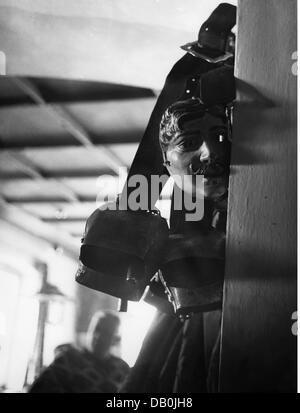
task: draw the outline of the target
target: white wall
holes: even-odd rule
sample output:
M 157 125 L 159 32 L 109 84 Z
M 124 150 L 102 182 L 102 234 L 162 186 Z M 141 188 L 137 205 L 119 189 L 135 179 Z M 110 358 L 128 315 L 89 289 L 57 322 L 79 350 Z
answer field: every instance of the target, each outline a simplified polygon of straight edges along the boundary
M 35 268 L 34 261 L 39 260 L 48 264 L 48 281 L 56 286 L 71 299 L 63 308 L 62 316 L 55 325 L 47 323 L 46 328 L 44 361 L 46 365 L 53 360 L 53 349 L 59 344 L 75 341 L 75 308 L 76 286 L 74 277 L 77 264 L 74 259 L 55 251 L 51 245 L 27 233 L 0 219 L 0 281 L 1 285 L 0 292 L 0 350 L 0 386 L 4 384 L 12 391 L 20 391 L 23 387 L 28 360 L 32 355 L 37 325 L 38 309 L 38 301 L 36 294 L 41 286 L 41 277 Z
M 292 333 L 292 314 L 297 310 L 297 219 L 296 215 L 297 193 L 297 78 L 291 70 L 294 63 L 292 56 L 297 47 L 297 26 L 296 0 L 240 0 L 238 10 L 238 37 L 236 75 L 238 79 L 238 100 L 234 117 L 232 161 L 232 175 L 230 181 L 228 228 L 221 370 L 221 392 L 296 392 L 296 361 L 297 339 Z
M 142 0 L 38 0 L 0 0 L 0 48 L 6 55 L 7 75 L 26 75 L 86 79 L 119 83 L 161 89 L 164 83 L 165 77 L 173 65 L 184 53 L 179 46 L 196 39 L 200 26 L 220 1 L 216 0 Z M 228 3 L 237 3 L 232 0 Z

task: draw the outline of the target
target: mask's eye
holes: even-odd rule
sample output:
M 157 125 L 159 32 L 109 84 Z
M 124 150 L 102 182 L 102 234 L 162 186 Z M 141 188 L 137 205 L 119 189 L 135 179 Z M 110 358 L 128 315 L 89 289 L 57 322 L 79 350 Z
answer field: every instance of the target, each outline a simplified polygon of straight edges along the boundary
M 212 131 L 211 131 L 210 135 L 213 140 L 218 143 L 225 143 L 228 141 L 228 137 L 227 130 L 222 128 L 218 129 L 216 129 Z
M 218 137 L 218 141 L 221 143 L 225 141 L 226 139 L 226 138 L 225 134 L 221 133 L 220 133 Z
M 198 149 L 200 145 L 200 143 L 199 138 L 195 137 L 188 137 L 190 138 L 185 138 L 177 145 L 180 150 L 183 151 L 194 151 Z

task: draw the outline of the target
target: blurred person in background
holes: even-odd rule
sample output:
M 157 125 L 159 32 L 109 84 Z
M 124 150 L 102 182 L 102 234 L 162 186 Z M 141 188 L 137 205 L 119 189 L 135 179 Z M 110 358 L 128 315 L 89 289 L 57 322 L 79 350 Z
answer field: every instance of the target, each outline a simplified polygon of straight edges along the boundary
M 112 348 L 120 343 L 119 329 L 120 325 L 120 320 L 118 316 L 112 312 L 99 312 L 94 315 L 90 323 L 87 334 L 87 345 L 83 348 L 79 348 L 72 344 L 62 344 L 55 349 L 55 359 L 41 374 L 35 381 L 29 390 L 29 393 L 113 393 L 117 392 L 125 380 L 128 374 L 130 369 L 126 362 L 112 354 Z

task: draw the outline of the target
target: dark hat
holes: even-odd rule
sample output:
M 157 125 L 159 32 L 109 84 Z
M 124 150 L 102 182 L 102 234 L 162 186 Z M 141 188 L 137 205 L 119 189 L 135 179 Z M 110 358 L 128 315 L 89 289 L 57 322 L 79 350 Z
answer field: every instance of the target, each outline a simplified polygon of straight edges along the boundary
M 181 48 L 196 57 L 201 58 L 211 63 L 219 63 L 233 57 L 234 51 L 234 43 L 235 37 L 231 31 L 236 23 L 236 6 L 226 3 L 221 3 L 213 12 L 201 27 L 198 36 L 198 40 L 181 46 Z

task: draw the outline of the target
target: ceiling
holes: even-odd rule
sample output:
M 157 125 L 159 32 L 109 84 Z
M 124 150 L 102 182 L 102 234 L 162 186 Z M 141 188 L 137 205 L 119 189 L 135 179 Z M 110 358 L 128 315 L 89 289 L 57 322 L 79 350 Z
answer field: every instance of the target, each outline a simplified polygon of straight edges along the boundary
M 0 218 L 9 217 L 14 220 L 19 210 L 18 224 L 24 221 L 23 217 L 30 216 L 30 228 L 42 234 L 40 223 L 64 236 L 68 244 L 74 239 L 75 250 L 79 248 L 79 239 L 83 233 L 85 220 L 103 198 L 104 193 L 118 193 L 118 171 L 120 167 L 129 168 L 166 75 L 174 63 L 184 53 L 179 49 L 180 45 L 196 38 L 200 25 L 220 1 L 190 0 L 183 2 L 179 0 L 39 0 L 0 0 L 0 53 L 2 57 L 2 71 L 7 76 L 0 76 L 0 198 L 8 208 L 13 208 L 14 213 L 3 214 L 0 207 Z
M 0 195 L 7 203 L 18 207 L 45 222 L 77 238 L 81 237 L 86 219 L 99 202 L 103 201 L 105 195 L 112 195 L 118 193 L 118 168 L 129 168 L 155 102 L 155 94 L 149 89 L 97 82 L 38 78 L 17 78 L 6 76 L 0 78 L 1 93 L 0 98 Z M 27 92 L 33 90 L 33 96 Z M 37 102 L 37 96 L 43 101 Z

